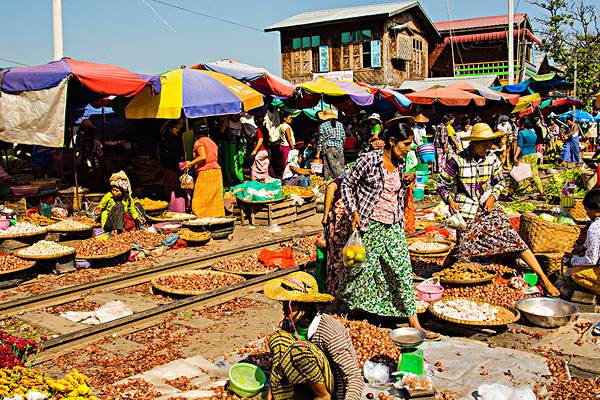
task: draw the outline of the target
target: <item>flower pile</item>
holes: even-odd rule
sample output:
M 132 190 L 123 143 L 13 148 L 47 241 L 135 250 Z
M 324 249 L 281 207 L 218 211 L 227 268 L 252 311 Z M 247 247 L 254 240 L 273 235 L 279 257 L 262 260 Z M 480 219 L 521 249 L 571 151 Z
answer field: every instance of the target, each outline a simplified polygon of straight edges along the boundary
M 39 353 L 42 349 L 42 346 L 34 340 L 16 337 L 5 331 L 0 331 L 0 368 L 11 368 L 17 366 L 23 366 L 25 362 L 30 355 Z
M 35 392 L 40 393 L 50 400 L 68 399 L 73 400 L 97 400 L 93 392 L 88 383 L 88 377 L 75 370 L 69 373 L 64 379 L 54 380 L 48 377 L 36 369 L 17 366 L 13 368 L 6 368 L 0 369 L 0 398 L 10 398 L 18 395 L 24 397 L 28 394 Z

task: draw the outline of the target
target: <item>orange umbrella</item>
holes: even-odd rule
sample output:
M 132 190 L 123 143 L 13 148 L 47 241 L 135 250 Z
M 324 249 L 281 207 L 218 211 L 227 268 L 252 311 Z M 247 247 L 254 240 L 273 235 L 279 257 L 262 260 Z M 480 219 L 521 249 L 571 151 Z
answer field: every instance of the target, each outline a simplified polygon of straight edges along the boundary
M 441 87 L 439 88 L 432 88 L 425 90 L 412 93 L 406 95 L 413 103 L 429 105 L 438 102 L 447 106 L 467 106 L 472 101 L 478 106 L 484 106 L 486 101 L 485 97 L 479 96 L 474 94 L 460 89 L 448 87 Z

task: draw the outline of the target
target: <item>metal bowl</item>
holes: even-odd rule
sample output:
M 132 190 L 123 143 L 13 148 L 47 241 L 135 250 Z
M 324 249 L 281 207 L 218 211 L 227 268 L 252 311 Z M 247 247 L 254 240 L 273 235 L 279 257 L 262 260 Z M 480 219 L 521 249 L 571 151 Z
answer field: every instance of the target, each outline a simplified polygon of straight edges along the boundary
M 547 297 L 531 298 L 517 300 L 515 306 L 526 318 L 530 322 L 535 325 L 546 328 L 555 328 L 568 324 L 572 316 L 578 311 L 576 306 L 570 303 L 560 299 Z
M 398 346 L 404 348 L 409 348 L 416 347 L 422 344 L 426 337 L 426 333 L 420 329 L 409 327 L 402 328 L 398 328 L 391 331 L 389 335 L 391 340 Z

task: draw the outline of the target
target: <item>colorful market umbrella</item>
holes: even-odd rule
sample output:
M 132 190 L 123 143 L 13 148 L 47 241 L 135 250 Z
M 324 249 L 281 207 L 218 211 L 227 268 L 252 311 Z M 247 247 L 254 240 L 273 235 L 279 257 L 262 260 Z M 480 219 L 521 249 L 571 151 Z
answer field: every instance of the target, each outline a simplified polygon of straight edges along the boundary
M 532 108 L 538 107 L 542 102 L 541 97 L 539 93 L 535 93 L 530 95 L 521 97 L 513 110 L 512 113 L 520 113 Z
M 575 122 L 579 123 L 586 122 L 584 123 L 589 123 L 596 122 L 596 118 L 587 112 L 582 110 L 575 110 Z M 573 118 L 573 112 L 572 110 L 559 115 L 558 114 L 558 119 L 562 121 Z
M 156 94 L 161 91 L 160 80 L 157 76 L 141 74 L 137 74 L 120 67 L 108 64 L 101 64 L 76 60 L 68 58 L 64 58 L 47 64 L 25 67 L 17 67 L 0 72 L 1 90 L 8 93 L 43 90 L 56 87 L 64 80 L 70 77 L 77 79 L 84 87 L 95 93 L 106 96 L 113 95 L 130 97 L 141 91 L 144 87 L 149 86 L 151 91 Z
M 407 97 L 400 93 L 390 89 L 380 88 L 364 83 L 360 82 L 356 82 L 356 84 L 364 88 L 368 91 L 374 95 L 374 105 L 376 108 L 376 103 L 383 101 L 386 101 L 392 104 L 400 110 L 404 110 L 408 108 L 412 103 Z
M 370 93 L 364 88 L 353 82 L 347 81 L 337 81 L 329 80 L 323 77 L 317 77 L 317 79 L 310 82 L 303 83 L 298 86 L 301 90 L 309 95 L 314 94 L 323 96 L 325 101 L 330 104 L 334 104 L 345 101 L 348 98 L 355 104 L 359 106 L 367 106 L 373 104 L 374 100 L 374 95 Z
M 449 88 L 454 88 L 477 94 L 484 97 L 488 100 L 497 101 L 505 101 L 510 103 L 516 105 L 520 96 L 517 94 L 512 94 L 504 93 L 493 90 L 486 86 L 475 82 L 460 81 L 446 86 Z
M 215 62 L 195 65 L 190 68 L 196 69 L 203 69 L 224 74 L 247 84 L 258 91 L 265 95 L 269 95 L 278 98 L 287 98 L 293 96 L 295 92 L 295 87 L 291 83 L 284 79 L 271 73 L 265 69 L 238 62 L 231 60 L 220 60 Z
M 466 106 L 473 102 L 474 102 L 476 106 L 481 106 L 485 105 L 486 100 L 485 98 L 463 90 L 447 87 L 439 87 L 411 93 L 405 96 L 414 103 L 428 105 L 438 102 L 447 106 Z
M 231 114 L 235 114 L 253 109 L 263 105 L 263 96 L 258 92 L 247 85 L 225 75 L 216 72 L 185 68 L 169 71 L 161 75 L 162 89 L 160 95 L 155 96 L 148 90 L 144 90 L 134 97 L 125 108 L 125 114 L 127 119 L 158 118 L 176 119 L 180 118 L 182 109 L 186 117 L 193 118 Z

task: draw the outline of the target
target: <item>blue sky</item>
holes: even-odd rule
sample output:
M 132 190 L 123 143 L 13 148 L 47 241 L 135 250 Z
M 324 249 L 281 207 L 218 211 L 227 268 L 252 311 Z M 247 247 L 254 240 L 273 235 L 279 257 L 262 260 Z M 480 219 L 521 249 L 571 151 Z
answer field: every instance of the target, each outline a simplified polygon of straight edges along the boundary
M 64 47 L 66 56 L 82 60 L 111 63 L 139 72 L 153 73 L 200 62 L 228 58 L 267 68 L 276 73 L 280 73 L 279 50 L 279 36 L 234 26 L 146 0 L 174 30 L 169 29 L 142 0 L 63 0 Z M 52 0 L 2 0 L 2 22 L 0 26 L 0 57 L 28 64 L 42 64 L 52 59 Z M 296 13 L 321 9 L 390 2 L 367 0 L 352 1 L 346 0 L 282 0 L 278 1 L 264 0 L 252 1 L 230 0 L 164 0 L 168 3 L 261 29 Z M 505 14 L 507 6 L 506 0 L 448 0 L 452 19 Z M 446 19 L 445 0 L 421 0 L 422 5 L 434 21 Z M 539 10 L 527 0 L 514 0 L 518 11 L 538 16 Z M 0 59 L 0 66 L 13 64 Z

